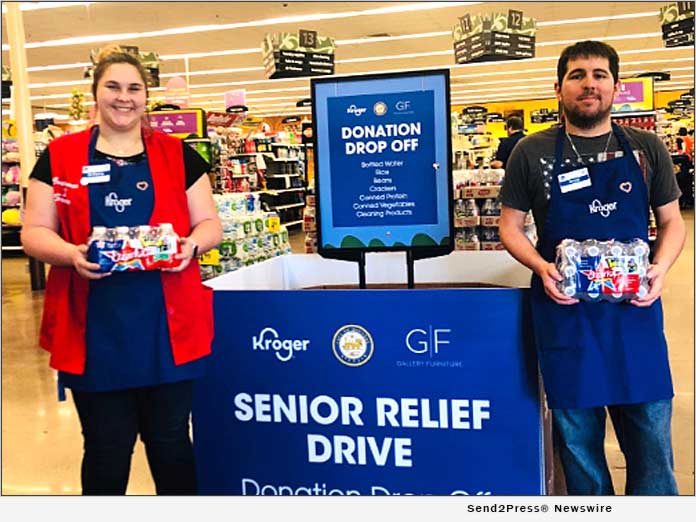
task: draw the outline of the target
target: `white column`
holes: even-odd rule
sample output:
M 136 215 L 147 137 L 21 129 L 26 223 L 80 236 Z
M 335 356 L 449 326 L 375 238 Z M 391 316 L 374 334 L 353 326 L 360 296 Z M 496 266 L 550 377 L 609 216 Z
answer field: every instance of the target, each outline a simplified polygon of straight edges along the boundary
M 18 2 L 7 2 L 2 4 L 7 7 L 6 26 L 7 27 L 11 70 L 13 86 L 13 104 L 20 158 L 21 172 L 20 183 L 22 187 L 26 187 L 28 183 L 28 177 L 35 163 L 35 154 L 33 134 L 33 118 L 29 93 L 26 53 L 25 48 L 25 36 L 22 15 Z

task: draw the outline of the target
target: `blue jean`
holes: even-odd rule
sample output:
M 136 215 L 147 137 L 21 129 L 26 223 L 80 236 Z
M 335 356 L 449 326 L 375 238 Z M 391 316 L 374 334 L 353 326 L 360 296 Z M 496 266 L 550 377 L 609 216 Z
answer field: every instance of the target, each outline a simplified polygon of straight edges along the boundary
M 84 440 L 84 451 L 81 474 L 83 495 L 123 495 L 126 491 L 129 477 L 132 453 L 138 433 L 145 446 L 149 467 L 155 483 L 157 494 L 182 495 L 196 494 L 196 480 L 192 445 L 189 435 L 189 419 L 192 401 L 192 380 L 174 383 L 107 392 L 72 392 L 81 423 Z
M 604 450 L 606 410 L 608 410 L 622 452 L 626 461 L 626 495 L 677 495 L 671 439 L 671 427 L 672 401 L 671 399 L 644 403 L 583 409 L 553 409 L 554 442 L 562 463 L 569 495 L 614 495 L 614 490 Z

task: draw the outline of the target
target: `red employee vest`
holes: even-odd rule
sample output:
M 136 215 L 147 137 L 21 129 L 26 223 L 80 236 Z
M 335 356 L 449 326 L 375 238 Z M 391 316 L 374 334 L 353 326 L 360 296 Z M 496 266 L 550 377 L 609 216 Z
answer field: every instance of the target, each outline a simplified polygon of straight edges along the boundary
M 47 279 L 40 335 L 40 346 L 50 352 L 50 367 L 73 374 L 84 374 L 86 355 L 85 335 L 89 281 L 79 276 L 73 267 L 52 266 Z M 173 356 L 176 366 L 209 355 L 213 334 L 212 290 L 202 285 L 197 260 L 193 260 L 185 270 L 177 273 L 161 272 L 161 278 Z M 86 243 L 91 232 L 88 187 L 80 183 L 83 166 L 88 165 L 88 151 L 91 129 L 61 137 L 49 143 L 50 159 L 55 203 L 60 225 L 59 233 L 64 240 L 77 245 Z M 181 141 L 158 131 L 147 129 L 143 134 L 153 185 L 155 203 L 149 224 L 172 223 L 175 231 L 180 237 L 188 237 L 190 230 L 182 146 Z

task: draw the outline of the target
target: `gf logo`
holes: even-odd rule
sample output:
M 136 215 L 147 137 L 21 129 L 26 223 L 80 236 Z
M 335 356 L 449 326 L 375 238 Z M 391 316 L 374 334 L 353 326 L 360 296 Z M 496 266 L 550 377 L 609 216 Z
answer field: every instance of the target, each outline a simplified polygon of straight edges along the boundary
M 399 111 L 404 111 L 409 110 L 411 105 L 410 101 L 406 100 L 401 100 L 396 102 L 396 109 Z
M 410 330 L 407 334 L 405 340 L 406 347 L 413 353 L 421 355 L 427 353 L 432 357 L 438 354 L 441 346 L 451 344 L 447 336 L 451 333 L 451 329 L 439 328 L 434 328 L 430 325 L 427 331 L 423 329 L 417 328 Z

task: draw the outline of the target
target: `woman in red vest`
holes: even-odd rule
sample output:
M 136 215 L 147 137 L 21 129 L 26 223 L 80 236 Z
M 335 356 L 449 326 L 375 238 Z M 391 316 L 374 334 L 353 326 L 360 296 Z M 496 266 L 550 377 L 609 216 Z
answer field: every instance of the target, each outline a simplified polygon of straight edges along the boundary
M 158 494 L 195 494 L 196 484 L 189 424 L 193 380 L 203 375 L 213 335 L 212 292 L 202 285 L 196 256 L 220 243 L 221 225 L 214 204 L 205 161 L 182 141 L 149 128 L 145 115 L 148 74 L 137 58 L 113 46 L 101 53 L 94 71 L 92 90 L 96 109 L 96 124 L 87 130 L 55 139 L 38 160 L 29 182 L 22 242 L 26 253 L 51 265 L 46 285 L 40 343 L 50 354 L 50 366 L 58 370 L 59 388 L 70 387 L 81 423 L 84 440 L 82 494 L 125 494 L 129 476 L 131 455 L 138 434 L 142 438 Z M 87 243 L 92 227 L 154 225 L 170 222 L 180 239 L 179 267 L 148 271 L 101 273 L 98 264 L 87 261 Z

